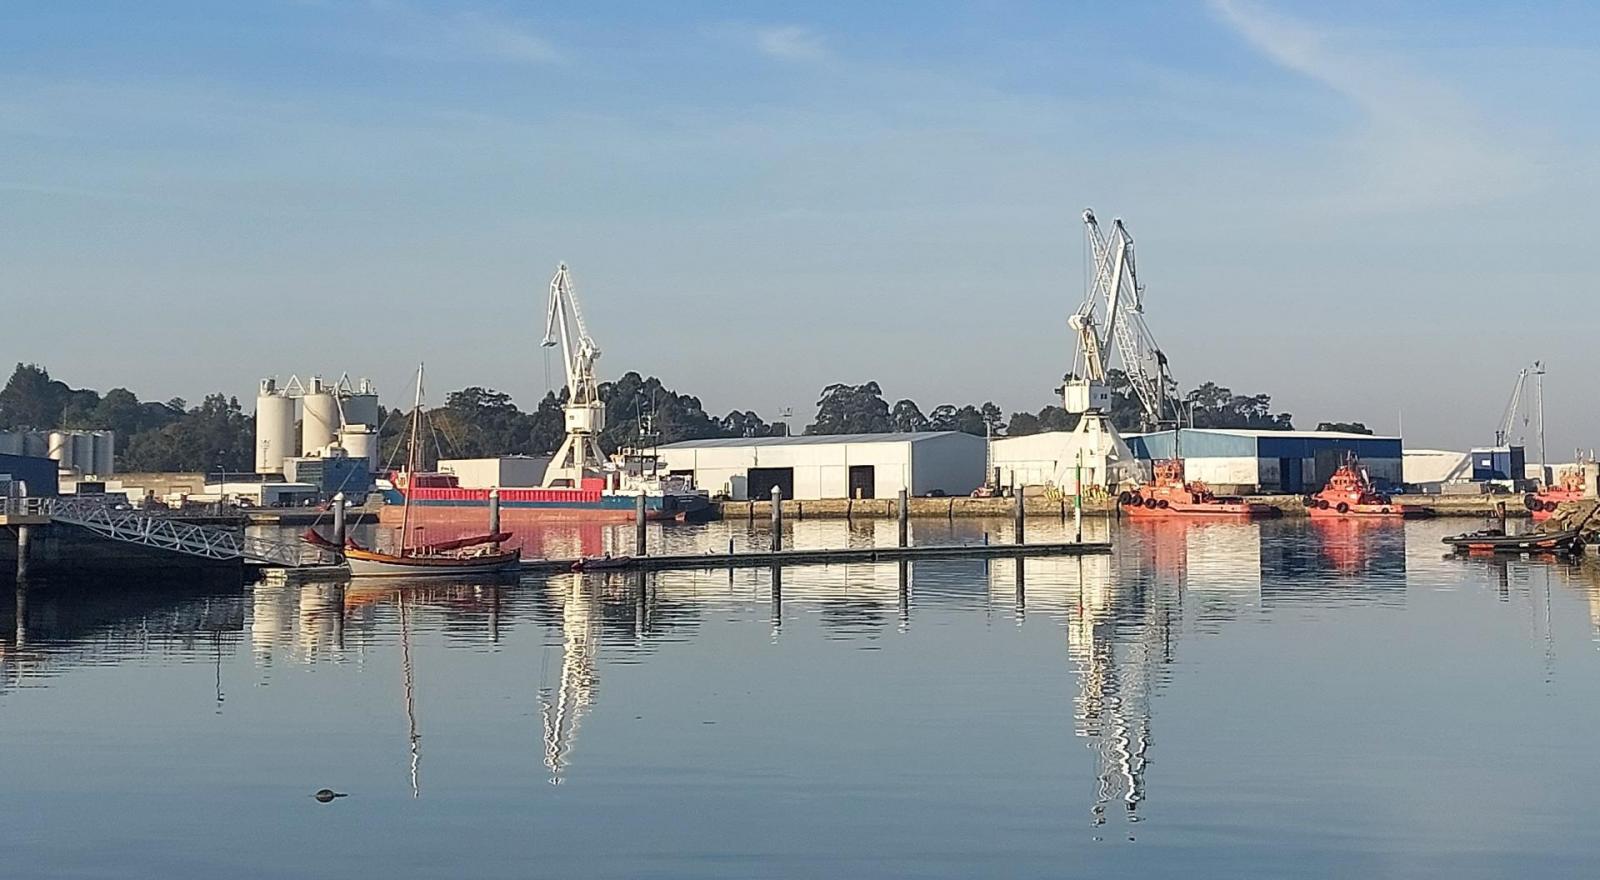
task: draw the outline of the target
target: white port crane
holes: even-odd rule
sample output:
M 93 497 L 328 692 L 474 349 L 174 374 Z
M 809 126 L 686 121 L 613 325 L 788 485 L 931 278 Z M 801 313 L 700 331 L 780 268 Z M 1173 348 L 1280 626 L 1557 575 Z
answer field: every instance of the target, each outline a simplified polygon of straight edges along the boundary
M 1157 344 L 1143 317 L 1144 290 L 1137 280 L 1133 239 L 1120 218 L 1114 220 L 1109 238 L 1102 233 L 1092 209 L 1084 209 L 1083 220 L 1094 276 L 1083 304 L 1068 320 L 1079 341 L 1071 379 L 1064 386 L 1064 401 L 1067 411 L 1078 413 L 1103 412 L 1110 402 L 1110 392 L 1106 384 L 1113 348 L 1140 403 L 1146 428 L 1153 429 L 1172 418 L 1174 409 L 1167 396 L 1174 385 L 1166 357 Z
M 1539 461 L 1542 475 L 1547 472 L 1544 432 L 1542 382 L 1546 371 L 1542 360 L 1538 360 L 1520 370 L 1512 394 L 1495 433 L 1495 446 L 1505 446 L 1511 443 L 1514 430 L 1520 417 L 1522 431 L 1517 431 L 1517 444 L 1524 444 L 1530 418 L 1537 418 L 1536 430 L 1539 447 Z M 1534 407 L 1532 414 L 1523 411 L 1523 399 L 1530 376 L 1535 380 Z
M 561 262 L 550 284 L 546 329 L 543 345 L 547 347 L 559 344 L 562 348 L 568 398 L 565 408 L 566 438 L 547 469 L 543 483 L 546 488 L 561 486 L 580 487 L 583 476 L 601 473 L 605 458 L 598 443 L 598 435 L 605 425 L 605 404 L 600 398 L 593 367 L 601 353 L 586 329 L 567 265 Z

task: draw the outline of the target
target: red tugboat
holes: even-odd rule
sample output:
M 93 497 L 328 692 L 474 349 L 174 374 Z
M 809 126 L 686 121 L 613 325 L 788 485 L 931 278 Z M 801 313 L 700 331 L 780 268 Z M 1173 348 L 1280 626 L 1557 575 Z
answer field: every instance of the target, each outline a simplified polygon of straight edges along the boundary
M 1309 515 L 1314 518 L 1414 518 L 1427 516 L 1431 512 L 1425 508 L 1395 504 L 1389 496 L 1377 491 L 1365 467 L 1351 459 L 1337 469 L 1321 492 L 1306 497 L 1305 502 Z
M 1202 481 L 1185 481 L 1183 458 L 1153 461 L 1154 481 L 1118 495 L 1121 511 L 1131 517 L 1152 519 L 1165 518 L 1220 517 L 1244 519 L 1266 518 L 1281 515 L 1281 511 L 1270 505 L 1247 502 L 1238 498 L 1216 496 Z
M 1543 487 L 1536 493 L 1526 495 L 1524 499 L 1525 506 L 1531 513 L 1534 522 L 1542 522 L 1551 518 L 1561 503 L 1576 501 L 1584 499 L 1583 472 L 1567 470 L 1556 485 Z

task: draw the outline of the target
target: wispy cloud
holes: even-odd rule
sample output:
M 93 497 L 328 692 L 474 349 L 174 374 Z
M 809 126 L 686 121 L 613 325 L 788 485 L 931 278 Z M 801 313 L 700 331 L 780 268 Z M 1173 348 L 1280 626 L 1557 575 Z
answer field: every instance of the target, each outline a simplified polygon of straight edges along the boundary
M 825 58 L 828 53 L 821 34 L 809 27 L 798 25 L 776 25 L 755 28 L 752 34 L 756 49 L 767 56 L 787 61 L 805 61 Z
M 464 57 L 510 64 L 547 64 L 562 61 L 562 54 L 551 41 L 518 22 L 477 10 L 466 10 L 437 14 L 391 0 L 370 0 L 369 6 L 375 11 L 390 18 L 397 31 L 381 48 L 389 54 L 425 57 Z
M 1351 179 L 1338 181 L 1339 194 L 1332 199 L 1347 208 L 1379 210 L 1434 207 L 1483 201 L 1525 190 L 1532 182 L 1533 166 L 1486 126 L 1477 112 L 1459 93 L 1395 57 L 1354 44 L 1353 34 L 1282 16 L 1247 0 L 1210 0 L 1215 16 L 1273 63 L 1321 84 L 1354 104 L 1364 113 L 1362 126 L 1336 147 L 1349 153 Z

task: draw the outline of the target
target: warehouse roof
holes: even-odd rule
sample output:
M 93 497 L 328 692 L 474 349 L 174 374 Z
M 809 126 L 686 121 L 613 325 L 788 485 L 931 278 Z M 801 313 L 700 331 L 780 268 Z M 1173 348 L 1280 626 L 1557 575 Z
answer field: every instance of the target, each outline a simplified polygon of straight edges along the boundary
M 859 444 L 864 443 L 892 443 L 915 442 L 961 434 L 955 431 L 938 431 L 934 432 L 904 432 L 756 437 L 719 438 L 682 441 L 660 445 L 661 449 L 722 448 L 733 448 L 755 446 Z
M 1185 433 L 1202 433 L 1261 438 L 1312 438 L 1362 440 L 1400 440 L 1400 436 L 1356 433 L 1350 432 L 1303 430 L 1276 430 L 1221 428 L 1183 428 Z M 1170 435 L 1172 430 L 1126 435 L 1140 437 Z

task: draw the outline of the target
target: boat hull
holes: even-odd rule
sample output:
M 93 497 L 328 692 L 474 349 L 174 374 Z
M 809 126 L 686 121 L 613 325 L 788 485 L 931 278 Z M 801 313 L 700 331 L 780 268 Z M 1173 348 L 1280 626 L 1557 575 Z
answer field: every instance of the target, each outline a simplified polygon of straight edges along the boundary
M 1141 505 L 1122 505 L 1124 516 L 1134 519 L 1159 520 L 1166 519 L 1224 519 L 1249 520 L 1273 518 L 1281 515 L 1281 511 L 1269 505 L 1246 503 L 1201 503 L 1170 503 L 1166 507 L 1159 506 L 1152 508 Z
M 444 556 L 400 556 L 351 548 L 345 551 L 346 560 L 350 568 L 352 577 L 449 577 L 514 572 L 520 568 L 520 555 L 517 551 L 477 556 L 456 557 Z
M 1325 509 L 1317 507 L 1308 507 L 1308 515 L 1314 519 L 1409 519 L 1426 518 L 1432 512 L 1424 508 L 1410 507 L 1399 505 L 1355 505 L 1342 512 L 1332 507 Z
M 549 520 L 629 522 L 636 517 L 637 495 L 610 495 L 591 490 L 549 489 L 508 489 L 499 489 L 499 507 L 504 520 Z M 390 488 L 383 491 L 385 510 L 399 511 L 405 505 L 407 491 L 412 493 L 412 508 L 417 509 L 488 512 L 489 504 L 489 489 L 418 488 L 413 490 Z M 706 497 L 695 495 L 646 495 L 646 519 L 651 521 L 698 520 L 710 517 L 715 511 Z
M 1476 553 L 1502 553 L 1521 554 L 1544 553 L 1575 555 L 1584 552 L 1585 546 L 1580 530 L 1556 533 L 1541 533 L 1535 532 L 1512 536 L 1496 535 L 1464 535 L 1447 537 L 1442 541 L 1459 552 Z

